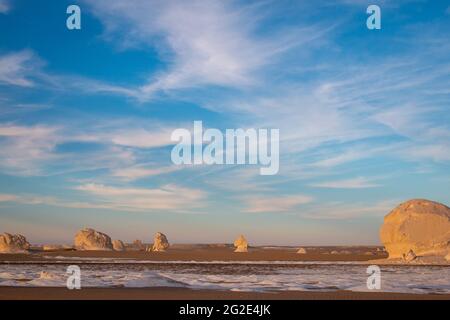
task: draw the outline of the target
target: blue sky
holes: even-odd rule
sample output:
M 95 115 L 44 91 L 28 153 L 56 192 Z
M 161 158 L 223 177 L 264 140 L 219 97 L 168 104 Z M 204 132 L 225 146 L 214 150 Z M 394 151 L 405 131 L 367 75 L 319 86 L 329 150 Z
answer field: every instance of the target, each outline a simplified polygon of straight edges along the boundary
M 171 242 L 230 242 L 242 232 L 254 244 L 377 244 L 379 228 L 384 215 L 401 202 L 413 198 L 426 198 L 450 205 L 450 40 L 450 1 L 366 1 L 360 0 L 312 1 L 48 1 L 0 0 L 0 232 L 23 233 L 32 243 L 70 242 L 77 229 L 89 226 L 108 233 L 113 239 L 150 241 L 156 231 L 163 231 Z M 170 133 L 177 128 L 192 128 L 194 120 L 202 120 L 206 128 L 280 128 L 280 172 L 273 176 L 259 176 L 259 167 L 246 165 L 174 166 L 170 159 Z M 72 3 L 81 7 L 82 30 L 66 29 L 66 9 Z M 368 30 L 366 9 L 369 4 L 379 4 L 382 14 L 382 30 Z

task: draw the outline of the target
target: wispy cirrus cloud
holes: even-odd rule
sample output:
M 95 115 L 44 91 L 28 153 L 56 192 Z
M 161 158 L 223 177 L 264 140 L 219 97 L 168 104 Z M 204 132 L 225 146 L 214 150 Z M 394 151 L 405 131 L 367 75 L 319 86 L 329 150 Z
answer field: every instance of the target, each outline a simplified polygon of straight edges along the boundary
M 190 188 L 186 188 L 175 185 L 168 185 L 158 188 L 148 189 L 150 188 L 137 188 L 115 187 L 99 184 L 91 183 L 78 186 L 76 189 L 90 194 L 96 197 L 97 201 L 102 202 L 111 207 L 122 210 L 134 210 L 138 211 L 155 210 L 175 210 L 186 211 L 189 209 L 203 207 L 205 203 L 206 192 L 199 190 Z
M 175 171 L 180 170 L 184 167 L 180 166 L 172 166 L 156 168 L 149 168 L 145 166 L 139 165 L 141 166 L 137 166 L 117 169 L 118 170 L 113 170 L 112 175 L 119 178 L 130 181 L 148 177 L 171 173 Z
M 69 208 L 86 209 L 105 209 L 118 211 L 141 212 L 151 213 L 156 212 L 165 212 L 194 213 L 192 210 L 201 208 L 206 205 L 206 194 L 204 191 L 191 188 L 187 188 L 175 185 L 168 185 L 157 188 L 139 188 L 115 187 L 92 183 L 88 183 L 75 188 L 76 191 L 80 191 L 93 198 L 85 201 L 76 201 L 63 199 L 51 196 L 34 195 L 26 194 L 0 194 L 0 202 L 7 203 L 7 202 L 31 205 L 45 205 Z
M 369 188 L 380 187 L 381 185 L 374 183 L 370 180 L 366 178 L 362 177 L 356 177 L 358 178 L 340 180 L 320 182 L 316 183 L 309 184 L 309 186 L 321 188 L 342 189 L 360 189 Z
M 298 207 L 300 205 L 309 203 L 313 201 L 313 197 L 305 195 L 299 194 L 298 195 L 280 196 L 250 196 L 243 199 L 246 207 L 243 212 L 252 213 L 273 213 L 290 212 L 295 211 Z
M 28 77 L 33 71 L 37 64 L 37 60 L 33 53 L 29 50 L 22 50 L 24 51 L 15 52 L 7 54 L 0 56 L 0 84 L 4 84 L 25 87 L 30 87 L 34 86 L 34 81 Z M 0 7 L 1 9 L 1 2 Z
M 140 160 L 139 155 L 141 151 L 147 151 L 172 144 L 170 140 L 171 129 L 163 125 L 149 129 L 144 127 L 139 128 L 136 124 L 134 128 L 112 122 L 109 126 L 105 120 L 100 126 L 94 125 L 88 129 L 75 126 L 68 123 L 49 125 L 25 125 L 17 123 L 0 123 L 0 171 L 10 174 L 30 176 L 89 170 L 93 170 L 102 168 L 111 170 L 114 176 L 123 178 L 128 177 L 149 176 L 165 170 L 161 164 L 154 163 L 143 168 L 141 164 L 149 161 L 146 159 Z M 70 146 L 74 144 L 78 146 L 86 146 L 76 151 L 71 151 Z M 140 164 L 140 168 L 135 166 Z
M 51 161 L 55 161 L 58 157 L 53 151 L 60 140 L 58 133 L 59 128 L 52 126 L 24 126 L 12 124 L 0 124 L 0 141 L 2 146 L 0 149 L 0 169 L 8 173 L 29 174 L 35 174 L 39 170 L 40 166 Z
M 291 33 L 285 28 L 281 33 L 261 35 L 256 32 L 258 24 L 264 15 L 257 10 L 258 6 L 235 6 L 233 2 L 213 1 L 199 1 L 141 1 L 130 3 L 119 1 L 86 1 L 91 7 L 93 12 L 106 26 L 106 36 L 121 34 L 126 46 L 145 46 L 158 48 L 161 56 L 168 64 L 167 68 L 151 75 L 148 82 L 136 88 L 134 95 L 142 100 L 147 100 L 157 93 L 211 85 L 235 88 L 242 88 L 259 82 L 262 69 L 273 63 L 277 55 L 291 48 L 321 36 L 325 30 L 312 28 L 298 29 Z

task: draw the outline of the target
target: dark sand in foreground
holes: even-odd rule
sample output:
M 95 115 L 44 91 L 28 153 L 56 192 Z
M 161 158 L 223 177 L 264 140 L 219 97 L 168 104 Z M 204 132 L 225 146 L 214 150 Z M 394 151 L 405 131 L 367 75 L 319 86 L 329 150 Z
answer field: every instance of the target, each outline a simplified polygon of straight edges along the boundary
M 79 290 L 69 290 L 65 288 L 53 288 L 49 287 L 35 288 L 0 287 L 0 300 L 78 300 L 82 299 L 89 300 L 260 300 L 373 300 L 402 300 L 406 299 L 421 300 L 450 300 L 450 295 L 420 294 L 409 294 L 374 292 L 353 292 L 347 291 L 325 292 L 304 292 L 300 291 L 266 292 L 262 293 L 250 292 L 216 291 L 218 290 L 196 290 L 184 288 L 155 287 L 153 288 L 83 288 Z

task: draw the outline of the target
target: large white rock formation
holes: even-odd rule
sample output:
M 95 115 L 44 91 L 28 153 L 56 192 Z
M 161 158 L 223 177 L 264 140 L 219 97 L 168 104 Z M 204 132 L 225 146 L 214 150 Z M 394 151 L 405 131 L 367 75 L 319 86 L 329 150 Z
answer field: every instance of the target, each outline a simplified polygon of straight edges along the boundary
M 306 254 L 307 252 L 305 248 L 299 248 L 299 251 L 298 249 L 297 254 Z
M 412 257 L 410 250 L 414 255 L 421 256 L 445 256 L 450 249 L 450 208 L 442 204 L 428 200 L 417 199 L 410 200 L 401 204 L 385 216 L 383 224 L 380 231 L 380 237 L 389 255 L 389 259 L 398 258 L 408 259 Z
M 234 241 L 234 245 L 236 248 L 234 252 L 248 252 L 248 243 L 244 236 L 242 235 L 241 235 Z
M 120 240 L 114 240 L 112 244 L 113 244 L 113 249 L 116 251 L 124 251 L 126 250 L 125 247 L 124 243 Z
M 30 247 L 30 245 L 24 236 L 19 234 L 13 235 L 12 235 L 8 233 L 5 233 L 0 235 L 0 253 L 26 253 Z
M 113 246 L 111 240 L 111 238 L 107 235 L 90 228 L 86 228 L 79 231 L 75 236 L 74 241 L 74 245 L 77 250 L 99 250 L 97 251 L 106 250 L 113 250 Z
M 165 251 L 169 246 L 169 243 L 166 236 L 162 233 L 161 232 L 157 232 L 155 235 L 153 244 L 152 251 L 161 252 Z

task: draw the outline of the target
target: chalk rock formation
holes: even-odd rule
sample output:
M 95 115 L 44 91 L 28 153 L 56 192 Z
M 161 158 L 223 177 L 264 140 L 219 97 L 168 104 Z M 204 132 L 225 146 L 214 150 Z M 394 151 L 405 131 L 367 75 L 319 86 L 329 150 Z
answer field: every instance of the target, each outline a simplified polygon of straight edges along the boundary
M 241 235 L 234 241 L 234 245 L 236 248 L 234 252 L 248 252 L 248 243 L 244 236 L 242 235 Z
M 162 233 L 161 232 L 157 232 L 155 235 L 153 244 L 152 251 L 161 252 L 165 251 L 169 246 L 169 243 L 166 236 Z
M 416 254 L 412 251 L 414 250 L 408 250 L 410 251 L 406 254 L 403 254 L 403 260 L 407 262 L 413 261 L 413 260 L 417 258 Z
M 299 251 L 298 249 L 297 254 L 306 254 L 307 252 L 305 248 L 299 248 Z
M 13 235 L 12 235 L 8 233 L 5 233 L 0 235 L 0 253 L 26 253 L 30 247 L 30 245 L 24 236 L 19 234 Z
M 380 238 L 389 254 L 389 258 L 402 258 L 412 250 L 416 256 L 444 256 L 450 248 L 450 208 L 442 204 L 428 200 L 417 199 L 410 200 L 401 204 L 385 216 L 383 224 L 380 231 Z
M 79 231 L 75 236 L 74 241 L 74 245 L 77 250 L 108 250 L 108 251 L 113 249 L 113 244 L 112 246 L 111 238 L 107 235 L 103 233 L 97 231 L 90 228 L 86 228 Z
M 114 240 L 112 244 L 113 244 L 113 249 L 116 251 L 125 251 L 125 247 L 124 243 L 120 240 Z

